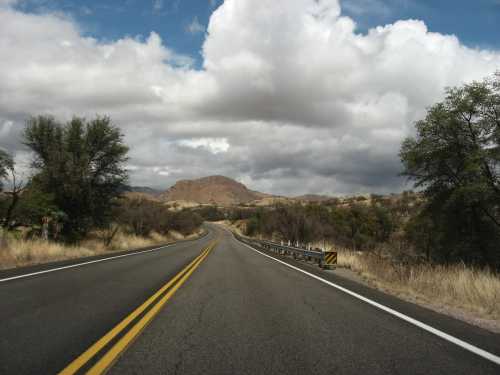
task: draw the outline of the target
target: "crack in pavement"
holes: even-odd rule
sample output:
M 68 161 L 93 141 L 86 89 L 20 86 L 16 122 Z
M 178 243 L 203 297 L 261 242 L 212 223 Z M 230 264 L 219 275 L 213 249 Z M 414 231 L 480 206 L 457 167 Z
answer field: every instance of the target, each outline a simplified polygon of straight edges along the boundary
M 207 299 L 201 302 L 201 308 L 200 308 L 196 319 L 194 323 L 186 330 L 184 336 L 183 334 L 181 338 L 182 346 L 186 346 L 184 350 L 180 351 L 180 355 L 174 365 L 174 370 L 173 374 L 176 375 L 178 374 L 181 366 L 184 361 L 184 354 L 189 352 L 194 349 L 198 345 L 195 343 L 190 343 L 190 340 L 198 330 L 198 328 L 202 322 L 205 310 L 209 303 L 215 295 L 211 294 L 207 294 Z

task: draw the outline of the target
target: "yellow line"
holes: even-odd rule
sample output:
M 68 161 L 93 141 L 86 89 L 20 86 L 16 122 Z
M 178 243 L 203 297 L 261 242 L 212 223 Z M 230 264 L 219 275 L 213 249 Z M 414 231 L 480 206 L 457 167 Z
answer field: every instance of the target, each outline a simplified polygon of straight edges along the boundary
M 182 277 L 180 281 L 163 296 L 160 301 L 155 304 L 124 336 L 87 372 L 87 375 L 94 375 L 103 374 L 117 359 L 120 354 L 124 352 L 127 348 L 138 336 L 159 312 L 163 306 L 175 293 L 180 287 L 190 276 L 194 271 L 204 260 L 215 246 L 213 243 L 192 268 Z
M 209 245 L 188 265 L 140 306 L 102 337 L 58 374 L 61 375 L 67 375 L 74 374 L 115 337 L 133 321 L 138 316 L 145 310 L 164 292 L 180 279 L 203 255 L 207 253 L 209 248 L 212 245 Z

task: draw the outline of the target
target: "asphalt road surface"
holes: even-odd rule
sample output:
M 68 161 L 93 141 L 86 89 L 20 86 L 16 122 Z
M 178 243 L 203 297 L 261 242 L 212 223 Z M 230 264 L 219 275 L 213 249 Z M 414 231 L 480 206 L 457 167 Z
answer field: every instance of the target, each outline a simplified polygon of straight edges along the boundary
M 35 375 L 54 374 L 61 370 L 158 289 L 190 261 L 198 255 L 200 251 L 213 237 L 215 233 L 211 233 L 199 241 L 187 242 L 155 251 L 88 265 L 0 283 L 0 374 L 31 374 Z
M 278 262 L 239 243 L 227 231 L 211 226 L 209 235 L 201 240 L 183 243 L 156 251 L 0 283 L 0 374 L 52 374 L 76 364 L 78 371 L 96 373 L 106 370 L 112 374 L 479 374 L 500 374 L 500 366 L 491 361 L 341 291 L 304 273 Z M 323 271 L 314 266 L 286 259 L 287 263 L 342 286 L 495 355 L 500 356 L 500 336 L 405 302 L 336 276 L 334 271 Z M 93 351 L 119 322 L 129 317 L 130 323 L 105 344 Z M 159 290 L 158 297 L 136 317 L 131 313 Z

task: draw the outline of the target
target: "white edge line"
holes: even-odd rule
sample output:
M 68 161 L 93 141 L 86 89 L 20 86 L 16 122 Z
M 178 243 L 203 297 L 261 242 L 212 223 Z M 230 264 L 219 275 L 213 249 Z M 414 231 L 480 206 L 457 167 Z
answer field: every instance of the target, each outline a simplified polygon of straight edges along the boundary
M 322 282 L 356 298 L 373 306 L 401 319 L 426 331 L 458 346 L 498 365 L 500 365 L 500 357 L 494 354 L 479 348 L 455 337 L 397 311 L 354 292 L 341 286 L 294 266 L 266 254 L 242 242 L 237 240 L 241 244 L 258 253 L 273 260 Z
M 78 263 L 60 267 L 48 269 L 46 270 L 34 272 L 26 274 L 19 275 L 6 278 L 0 279 L 0 282 L 4 282 L 19 279 L 57 271 L 67 269 L 79 267 L 86 265 L 112 260 L 125 257 L 146 253 L 158 250 L 169 247 L 175 245 L 175 243 L 170 244 L 155 248 L 141 251 L 133 252 L 116 256 L 109 257 L 86 262 Z

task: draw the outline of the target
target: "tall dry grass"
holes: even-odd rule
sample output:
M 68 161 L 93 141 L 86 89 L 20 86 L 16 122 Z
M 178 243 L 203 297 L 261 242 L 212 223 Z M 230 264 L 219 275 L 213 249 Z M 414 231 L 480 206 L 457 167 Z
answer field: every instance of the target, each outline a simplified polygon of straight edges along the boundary
M 102 254 L 115 251 L 120 251 L 174 242 L 178 240 L 193 238 L 202 233 L 199 231 L 188 236 L 184 236 L 177 232 L 171 231 L 166 235 L 154 233 L 147 237 L 136 236 L 119 230 L 107 248 L 104 243 L 103 234 L 98 232 L 91 233 L 90 237 L 76 245 L 71 245 L 50 241 L 46 241 L 39 239 L 23 239 L 12 236 L 7 236 L 0 251 L 0 269 L 7 269 L 55 261 L 85 257 Z
M 9 238 L 6 241 L 6 246 L 0 249 L 0 269 L 6 269 L 60 260 L 94 255 L 98 253 L 96 250 L 80 246 L 69 246 L 53 242 L 38 240 L 39 239 L 28 240 Z
M 500 276 L 487 269 L 478 269 L 461 264 L 446 266 L 426 264 L 394 264 L 391 259 L 382 257 L 376 254 L 356 252 L 341 250 L 338 256 L 338 267 L 346 267 L 356 272 L 362 276 L 370 283 L 393 294 L 444 310 L 451 308 L 470 313 L 474 316 L 483 319 L 500 320 Z

